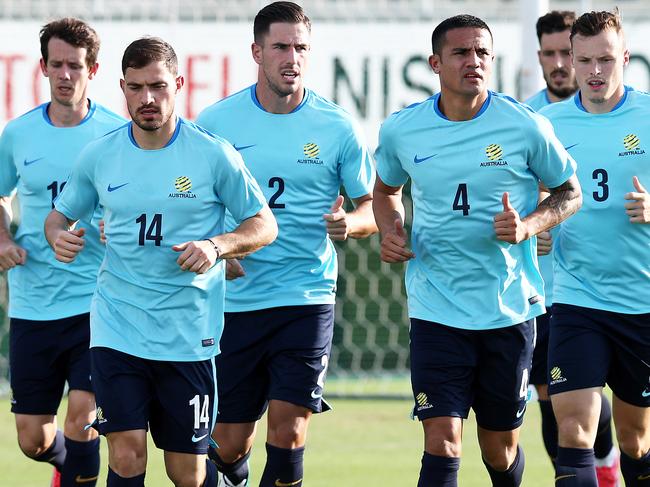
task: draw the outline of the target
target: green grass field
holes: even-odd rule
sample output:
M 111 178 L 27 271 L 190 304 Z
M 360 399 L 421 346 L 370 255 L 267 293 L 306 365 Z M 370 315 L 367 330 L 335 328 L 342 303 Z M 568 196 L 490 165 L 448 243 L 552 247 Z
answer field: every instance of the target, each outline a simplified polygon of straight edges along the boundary
M 305 487 L 322 487 L 336 485 L 342 487 L 407 487 L 416 485 L 422 448 L 421 426 L 408 418 L 411 402 L 403 400 L 375 400 L 331 400 L 334 411 L 315 417 L 311 424 L 305 460 Z M 2 399 L 0 404 L 0 484 L 4 487 L 45 487 L 49 485 L 51 467 L 30 461 L 19 452 L 15 438 L 14 424 L 7 399 Z M 532 402 L 527 412 L 522 434 L 522 442 L 526 455 L 526 468 L 523 485 L 527 487 L 549 487 L 553 485 L 552 469 L 542 445 L 539 424 L 539 407 Z M 464 448 L 459 483 L 463 487 L 484 487 L 490 485 L 477 448 L 475 423 L 471 417 L 464 426 Z M 171 484 L 165 475 L 161 452 L 150 444 L 146 484 L 150 486 L 166 486 Z M 264 429 L 260 428 L 252 459 L 252 486 L 257 486 L 264 462 Z M 103 440 L 100 486 L 105 485 L 106 471 L 106 446 Z

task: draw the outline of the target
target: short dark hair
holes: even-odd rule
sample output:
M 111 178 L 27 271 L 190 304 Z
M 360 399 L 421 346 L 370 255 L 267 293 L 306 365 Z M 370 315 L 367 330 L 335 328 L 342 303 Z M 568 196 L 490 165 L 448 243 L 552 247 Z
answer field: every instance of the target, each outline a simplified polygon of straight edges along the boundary
M 576 19 L 576 14 L 572 11 L 560 11 L 554 10 L 542 16 L 537 20 L 536 29 L 538 40 L 541 45 L 541 38 L 543 34 L 550 34 L 567 31 L 571 29 Z
M 157 62 L 162 61 L 173 75 L 176 76 L 178 72 L 178 62 L 176 54 L 172 46 L 160 38 L 156 37 L 143 37 L 132 42 L 126 49 L 123 55 L 122 62 L 122 71 L 124 75 L 128 68 L 141 69 L 153 62 Z
M 96 65 L 100 44 L 100 40 L 95 30 L 82 20 L 70 17 L 66 17 L 50 22 L 42 27 L 39 34 L 41 55 L 46 64 L 48 60 L 48 47 L 49 41 L 53 38 L 57 38 L 77 48 L 86 48 L 86 56 L 85 60 L 88 68 Z
M 464 14 L 451 17 L 444 20 L 434 29 L 431 40 L 433 53 L 440 55 L 446 39 L 446 33 L 451 30 L 461 28 L 478 28 L 486 30 L 489 32 L 491 38 L 493 37 L 488 25 L 481 19 L 471 15 Z
M 613 12 L 605 11 L 594 11 L 583 14 L 574 22 L 570 36 L 571 41 L 575 35 L 579 35 L 587 37 L 595 36 L 607 29 L 613 29 L 617 33 L 622 32 L 622 24 L 620 14 L 617 7 Z
M 260 44 L 263 36 L 269 33 L 271 23 L 288 23 L 297 24 L 302 23 L 306 26 L 308 31 L 311 32 L 311 22 L 301 7 L 295 3 L 286 1 L 278 1 L 268 5 L 260 10 L 255 17 L 253 29 L 255 43 Z

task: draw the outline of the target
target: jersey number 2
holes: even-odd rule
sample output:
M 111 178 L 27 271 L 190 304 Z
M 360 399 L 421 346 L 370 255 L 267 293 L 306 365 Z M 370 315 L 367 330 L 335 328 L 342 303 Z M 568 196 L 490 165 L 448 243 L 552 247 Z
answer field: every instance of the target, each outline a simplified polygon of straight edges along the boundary
M 279 177 L 273 177 L 269 179 L 268 188 L 275 188 L 276 184 L 278 189 L 271 197 L 269 201 L 269 208 L 274 209 L 281 209 L 285 208 L 285 203 L 277 203 L 277 199 L 281 196 L 284 191 L 284 180 Z

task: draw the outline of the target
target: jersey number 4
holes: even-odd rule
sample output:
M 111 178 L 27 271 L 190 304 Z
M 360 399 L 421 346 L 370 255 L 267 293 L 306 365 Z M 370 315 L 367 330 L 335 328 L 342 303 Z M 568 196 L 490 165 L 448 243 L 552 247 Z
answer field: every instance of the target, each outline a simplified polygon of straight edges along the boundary
M 144 246 L 146 240 L 154 241 L 155 246 L 160 246 L 163 239 L 162 232 L 162 214 L 154 214 L 147 229 L 147 216 L 144 212 L 134 221 L 140 225 L 138 245 Z
M 458 187 L 452 206 L 453 211 L 462 211 L 463 216 L 468 216 L 470 208 L 468 197 L 468 191 L 466 183 L 461 183 Z

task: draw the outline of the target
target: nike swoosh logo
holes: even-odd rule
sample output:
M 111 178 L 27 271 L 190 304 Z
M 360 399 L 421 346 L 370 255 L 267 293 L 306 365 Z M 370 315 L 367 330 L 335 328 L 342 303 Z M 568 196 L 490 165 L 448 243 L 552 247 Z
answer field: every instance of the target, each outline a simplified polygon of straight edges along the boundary
M 194 434 L 192 437 L 192 442 L 196 443 L 200 441 L 208 436 L 208 434 L 205 434 L 199 437 L 196 437 Z
M 647 389 L 645 390 L 641 393 L 642 397 L 646 397 L 650 396 L 650 391 L 648 391 Z
M 256 144 L 249 145 L 243 146 L 239 146 L 239 147 L 233 144 L 233 148 L 234 147 L 236 151 L 240 151 L 256 146 Z
M 415 164 L 419 164 L 423 162 L 436 156 L 438 154 L 433 154 L 433 155 L 426 157 L 420 158 L 416 155 L 415 155 L 413 160 Z
M 578 143 L 577 143 L 564 147 L 565 151 L 566 149 L 567 151 L 576 146 L 580 144 Z
M 322 392 L 320 393 L 316 393 L 316 390 L 314 390 L 311 392 L 311 396 L 313 399 L 317 399 L 322 398 Z
M 574 474 L 569 474 L 571 475 L 563 475 L 555 477 L 555 481 L 571 478 L 574 478 L 578 475 Z
M 28 166 L 45 158 L 43 157 L 41 157 L 36 159 L 30 160 L 24 159 L 24 166 Z
M 117 186 L 111 187 L 110 182 L 107 188 L 108 193 L 109 192 L 112 192 L 125 186 L 130 183 L 125 183 Z
M 518 410 L 516 414 L 516 418 L 520 418 L 524 413 L 526 409 L 526 407 L 525 407 L 520 410 Z
M 285 482 L 280 481 L 280 479 L 276 479 L 275 484 L 276 487 L 290 487 L 295 486 L 301 483 L 302 482 L 302 478 L 298 480 L 297 481 L 285 483 Z
M 90 477 L 81 477 L 80 475 L 76 475 L 78 476 L 75 479 L 75 483 L 84 483 L 93 482 L 97 480 L 98 478 L 98 476 Z

